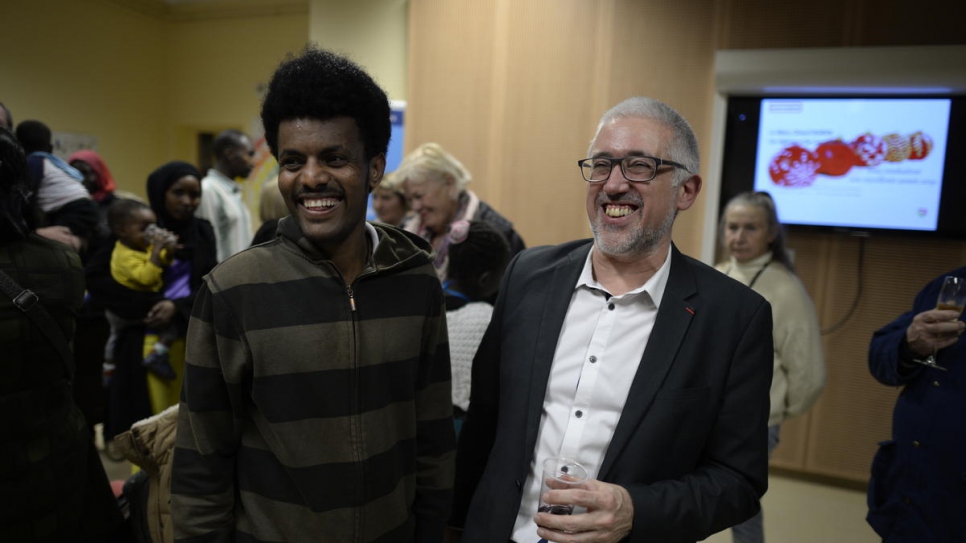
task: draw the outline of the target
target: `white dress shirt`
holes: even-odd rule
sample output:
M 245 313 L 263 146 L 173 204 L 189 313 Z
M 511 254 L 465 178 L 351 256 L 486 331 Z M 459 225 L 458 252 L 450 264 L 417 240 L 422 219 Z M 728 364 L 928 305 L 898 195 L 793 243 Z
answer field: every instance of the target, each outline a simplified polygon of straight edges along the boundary
M 670 246 L 664 263 L 644 285 L 619 296 L 611 296 L 594 278 L 591 257 L 595 248 L 591 250 L 576 284 L 558 340 L 544 402 L 534 458 L 523 489 L 523 495 L 512 537 L 518 543 L 536 543 L 539 539 L 533 518 L 537 511 L 542 475 L 541 463 L 548 457 L 561 456 L 575 459 L 586 467 L 590 478 L 596 478 L 617 424 L 653 327 L 669 275 Z M 584 511 L 577 507 L 575 515 Z
M 208 220 L 212 225 L 216 238 L 217 261 L 221 262 L 230 256 L 250 246 L 253 236 L 251 214 L 242 196 L 242 192 L 237 182 L 229 178 L 216 169 L 208 169 L 206 177 L 201 181 L 202 194 L 199 206 L 194 214 L 198 217 Z

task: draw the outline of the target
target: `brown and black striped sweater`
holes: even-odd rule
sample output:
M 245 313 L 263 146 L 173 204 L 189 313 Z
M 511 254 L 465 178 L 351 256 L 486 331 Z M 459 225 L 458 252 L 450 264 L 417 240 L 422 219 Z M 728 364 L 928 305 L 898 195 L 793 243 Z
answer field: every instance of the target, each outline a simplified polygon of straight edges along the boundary
M 439 541 L 449 510 L 452 492 L 455 441 L 452 419 L 449 354 L 441 288 L 424 241 L 400 230 L 375 225 L 378 238 L 369 267 L 348 287 L 289 217 L 280 221 L 278 238 L 235 255 L 211 271 L 197 297 L 188 331 L 186 363 L 171 490 L 176 540 L 183 542 L 378 542 Z

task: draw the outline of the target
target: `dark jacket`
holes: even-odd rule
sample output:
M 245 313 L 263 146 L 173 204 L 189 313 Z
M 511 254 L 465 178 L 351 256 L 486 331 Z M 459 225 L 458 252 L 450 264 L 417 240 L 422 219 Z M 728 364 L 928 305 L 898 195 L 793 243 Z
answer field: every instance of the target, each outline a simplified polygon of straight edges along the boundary
M 121 518 L 99 458 L 92 445 L 92 435 L 73 399 L 68 374 L 73 363 L 66 364 L 53 344 L 32 319 L 15 307 L 10 298 L 0 294 L 0 426 L 4 435 L 0 441 L 0 541 L 60 542 L 65 541 L 105 541 Z M 31 234 L 24 241 L 0 243 L 0 267 L 22 287 L 33 291 L 65 337 L 71 339 L 74 329 L 74 319 L 81 304 L 84 290 L 83 275 L 78 254 L 62 244 Z
M 379 240 L 369 265 L 351 285 L 346 285 L 335 267 L 302 234 L 295 219 L 287 217 L 279 222 L 279 237 L 243 251 L 222 262 L 205 280 L 189 324 L 187 355 L 172 482 L 172 504 L 176 539 L 183 541 L 312 541 L 336 543 L 438 541 L 450 508 L 455 442 L 450 394 L 450 370 L 442 291 L 423 240 L 394 228 L 375 225 Z
M 503 234 L 507 240 L 510 247 L 510 257 L 514 256 L 526 248 L 525 244 L 520 236 L 515 230 L 511 222 L 486 203 L 481 200 L 478 208 L 473 220 L 483 221 L 494 227 L 498 231 Z
M 948 371 L 928 368 L 908 361 L 905 346 L 905 332 L 916 314 L 935 308 L 943 278 L 948 275 L 966 278 L 966 266 L 943 275 L 930 282 L 916 297 L 911 310 L 874 333 L 869 350 L 869 365 L 872 376 L 885 385 L 903 387 L 893 411 L 892 439 L 882 442 L 872 464 L 872 475 L 868 490 L 868 522 L 886 543 L 966 543 L 966 424 L 963 419 L 966 414 L 966 340 L 962 339 L 937 353 L 936 362 Z

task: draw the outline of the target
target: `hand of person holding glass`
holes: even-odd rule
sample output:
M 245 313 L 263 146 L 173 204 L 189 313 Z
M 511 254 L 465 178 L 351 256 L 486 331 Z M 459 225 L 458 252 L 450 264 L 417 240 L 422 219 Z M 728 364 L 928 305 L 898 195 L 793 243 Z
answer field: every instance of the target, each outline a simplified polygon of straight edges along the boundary
M 966 323 L 958 319 L 966 302 L 966 279 L 947 276 L 937 301 L 937 308 L 917 314 L 906 331 L 906 341 L 914 362 L 938 369 L 947 369 L 935 363 L 935 356 L 937 352 L 956 343 L 966 328 Z
M 632 529 L 634 512 L 630 495 L 622 486 L 606 483 L 591 478 L 574 487 L 556 488 L 556 484 L 550 483 L 551 488 L 541 496 L 541 503 L 567 505 L 585 508 L 587 512 L 570 515 L 562 515 L 545 512 L 538 512 L 534 520 L 538 526 L 537 534 L 544 540 L 559 543 L 591 542 L 596 543 L 616 543 L 628 535 Z

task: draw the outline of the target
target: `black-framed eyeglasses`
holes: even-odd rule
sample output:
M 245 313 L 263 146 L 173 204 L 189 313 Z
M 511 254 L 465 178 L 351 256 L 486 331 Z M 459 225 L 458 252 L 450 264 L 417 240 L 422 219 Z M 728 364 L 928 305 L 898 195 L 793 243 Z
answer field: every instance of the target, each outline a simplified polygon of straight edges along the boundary
M 662 166 L 669 166 L 675 168 L 679 168 L 691 173 L 684 165 L 673 161 L 644 155 L 634 155 L 622 157 L 598 157 L 579 160 L 578 165 L 585 180 L 591 183 L 600 183 L 606 181 L 610 176 L 615 163 L 619 163 L 624 177 L 630 182 L 647 182 L 655 178 Z

